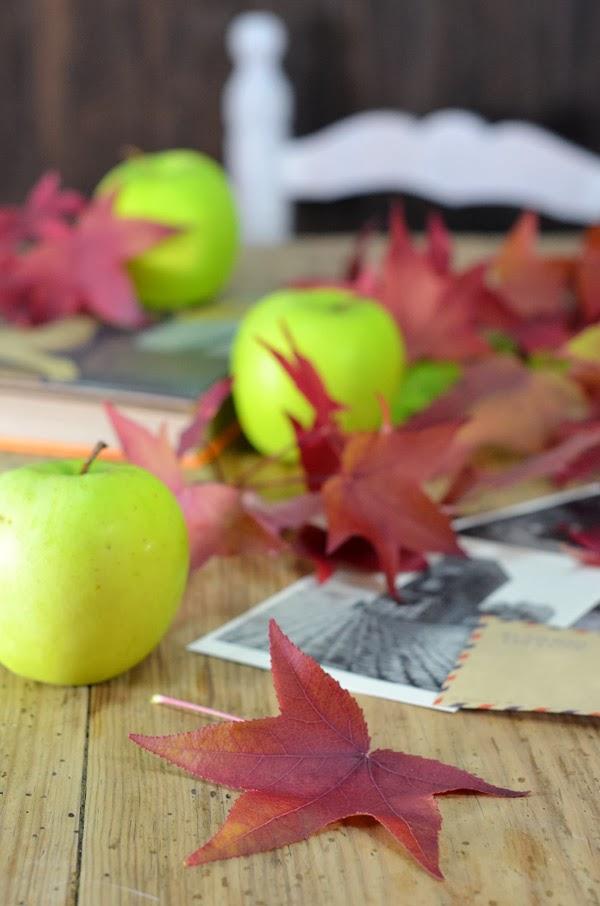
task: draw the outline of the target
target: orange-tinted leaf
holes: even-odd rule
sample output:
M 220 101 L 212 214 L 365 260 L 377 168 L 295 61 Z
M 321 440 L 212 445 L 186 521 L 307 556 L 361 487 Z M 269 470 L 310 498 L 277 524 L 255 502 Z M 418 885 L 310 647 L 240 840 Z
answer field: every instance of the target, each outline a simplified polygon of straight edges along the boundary
M 225 378 L 215 382 L 200 398 L 195 405 L 194 418 L 181 434 L 178 445 L 177 454 L 181 456 L 190 450 L 198 448 L 203 441 L 206 430 L 231 392 L 232 378 Z
M 470 449 L 489 447 L 505 449 L 524 454 L 536 453 L 544 448 L 559 426 L 566 420 L 583 418 L 587 411 L 585 399 L 579 387 L 567 377 L 551 371 L 532 370 L 524 369 L 521 385 L 489 397 L 476 404 L 471 413 L 471 420 L 461 429 L 458 441 Z
M 507 357 L 496 357 L 466 369 L 462 378 L 449 392 L 434 402 L 429 409 L 413 418 L 409 424 L 418 427 L 460 418 L 469 419 L 459 432 L 458 443 L 470 450 L 492 447 L 524 453 L 536 453 L 544 447 L 560 424 L 569 419 L 583 418 L 587 411 L 586 401 L 579 385 L 568 377 L 549 370 L 527 368 L 515 359 Z
M 430 874 L 440 879 L 438 844 L 441 820 L 434 797 L 452 792 L 466 791 L 513 798 L 527 794 L 494 786 L 461 769 L 434 760 L 385 749 L 369 751 L 370 739 L 364 716 L 356 701 L 283 634 L 273 619 L 270 624 L 272 675 L 280 707 L 279 717 L 227 723 L 173 736 L 155 737 L 132 734 L 131 740 L 197 777 L 245 791 L 232 808 L 223 827 L 186 861 L 189 866 L 265 851 L 302 840 L 330 823 L 356 815 L 368 815 L 382 824 Z
M 600 227 L 594 227 L 587 230 L 584 236 L 584 242 L 582 254 L 577 264 L 576 277 L 576 284 L 583 316 L 586 323 L 594 323 L 600 319 Z
M 564 258 L 543 258 L 537 253 L 538 217 L 532 213 L 524 213 L 509 233 L 495 258 L 492 271 L 499 290 L 514 312 L 523 318 L 552 317 L 568 312 L 570 305 L 570 295 L 568 291 L 568 282 L 572 269 L 572 261 Z
M 600 527 L 598 527 L 584 531 L 571 527 L 566 528 L 569 539 L 577 544 L 577 547 L 567 546 L 567 550 L 577 560 L 584 565 L 600 567 Z
M 409 356 L 412 361 L 424 358 L 462 360 L 490 353 L 490 347 L 480 334 L 477 323 L 477 303 L 480 295 L 485 291 L 482 268 L 476 268 L 459 275 L 449 274 L 449 248 L 439 220 L 430 223 L 429 252 L 422 253 L 413 248 L 398 208 L 391 218 L 389 244 L 384 261 L 378 298 L 381 303 L 394 317 L 404 338 Z

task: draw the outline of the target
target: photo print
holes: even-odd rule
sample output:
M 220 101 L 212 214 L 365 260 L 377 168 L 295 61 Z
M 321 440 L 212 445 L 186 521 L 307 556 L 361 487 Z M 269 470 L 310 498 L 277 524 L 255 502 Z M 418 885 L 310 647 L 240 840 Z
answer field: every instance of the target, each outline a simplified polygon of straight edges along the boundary
M 507 620 L 528 620 L 558 626 L 570 626 L 594 608 L 600 598 L 600 583 L 597 569 L 582 567 L 561 555 L 466 538 L 469 557 L 442 556 L 432 557 L 427 571 L 400 577 L 401 605 L 385 593 L 383 578 L 343 573 L 321 585 L 312 577 L 305 577 L 234 620 L 189 645 L 190 650 L 265 668 L 269 667 L 267 630 L 269 619 L 274 618 L 293 641 L 325 667 L 348 690 L 430 707 L 482 614 L 492 614 Z

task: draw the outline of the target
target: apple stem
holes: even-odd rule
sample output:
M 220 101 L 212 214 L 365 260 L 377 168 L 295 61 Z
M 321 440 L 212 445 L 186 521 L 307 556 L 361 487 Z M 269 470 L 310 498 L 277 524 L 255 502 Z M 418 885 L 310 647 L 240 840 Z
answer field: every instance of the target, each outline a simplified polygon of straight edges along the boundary
M 109 446 L 103 441 L 98 441 L 95 445 L 90 454 L 86 460 L 83 464 L 80 473 L 82 475 L 87 474 L 91 466 L 104 449 L 105 449 Z
M 222 711 L 183 700 L 160 694 L 154 694 L 151 698 L 151 703 L 166 706 L 178 710 L 182 710 L 200 714 L 228 721 L 234 721 L 238 722 L 243 721 L 243 718 Z

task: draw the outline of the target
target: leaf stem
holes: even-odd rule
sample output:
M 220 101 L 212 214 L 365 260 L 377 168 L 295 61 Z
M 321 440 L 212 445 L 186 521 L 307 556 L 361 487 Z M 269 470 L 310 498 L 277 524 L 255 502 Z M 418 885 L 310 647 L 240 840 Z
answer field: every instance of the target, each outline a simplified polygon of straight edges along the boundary
M 83 464 L 81 469 L 80 474 L 81 475 L 87 474 L 91 466 L 104 449 L 106 449 L 108 445 L 102 441 L 98 441 L 95 445 L 90 454 L 86 460 Z
M 228 721 L 234 721 L 238 722 L 243 721 L 243 718 L 212 708 L 161 694 L 154 694 L 151 698 L 151 703 L 170 707 L 174 709 L 197 713 L 216 718 Z

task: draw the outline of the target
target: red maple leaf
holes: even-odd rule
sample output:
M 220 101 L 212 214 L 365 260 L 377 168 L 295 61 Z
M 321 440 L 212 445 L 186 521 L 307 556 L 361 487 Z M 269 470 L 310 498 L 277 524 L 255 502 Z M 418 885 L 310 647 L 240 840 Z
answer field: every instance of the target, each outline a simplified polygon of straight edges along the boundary
M 452 444 L 459 425 L 450 423 L 417 430 L 404 429 L 352 435 L 343 451 L 340 471 L 327 480 L 321 489 L 329 528 L 328 547 L 329 554 L 354 536 L 364 538 L 373 546 L 386 576 L 390 593 L 395 596 L 395 579 L 401 564 L 401 551 L 462 553 L 449 519 L 423 490 L 422 483 L 436 476 L 451 465 L 453 454 Z
M 566 527 L 568 538 L 578 546 L 574 547 L 570 545 L 566 546 L 566 550 L 579 561 L 582 565 L 600 567 L 600 526 L 585 530 L 581 530 L 570 527 Z
M 504 797 L 520 797 L 528 794 L 494 786 L 468 772 L 438 761 L 387 749 L 370 750 L 370 739 L 363 713 L 354 698 L 284 635 L 273 619 L 269 626 L 273 679 L 280 707 L 278 717 L 229 722 L 178 735 L 155 737 L 132 734 L 131 740 L 197 777 L 244 791 L 232 808 L 224 825 L 208 842 L 186 859 L 189 866 L 265 851 L 302 840 L 331 823 L 356 815 L 370 816 L 384 826 L 430 874 L 441 879 L 438 847 L 441 819 L 434 797 L 452 792 L 472 792 Z
M 222 483 L 206 482 L 183 487 L 176 495 L 184 514 L 190 540 L 190 559 L 192 568 L 198 568 L 213 556 L 230 556 L 239 554 L 274 553 L 281 550 L 284 546 L 277 529 L 261 511 L 253 509 L 253 496 L 233 486 Z
M 18 251 L 22 244 L 54 234 L 61 233 L 70 220 L 84 210 L 86 202 L 82 195 L 73 190 L 60 188 L 60 175 L 53 170 L 43 175 L 31 190 L 22 206 L 5 206 L 0 209 L 0 249 Z
M 600 318 L 600 227 L 591 227 L 584 233 L 583 248 L 581 255 L 576 263 L 576 286 L 583 320 L 587 323 L 596 323 Z
M 468 490 L 468 497 L 483 489 L 498 489 L 512 486 L 528 480 L 551 477 L 559 486 L 573 480 L 582 481 L 600 473 L 600 422 L 594 420 L 577 424 L 565 422 L 555 434 L 553 444 L 537 455 L 527 457 L 524 461 L 513 467 L 491 475 L 481 474 Z
M 206 482 L 193 485 L 188 484 L 183 466 L 163 427 L 155 433 L 123 415 L 112 404 L 106 404 L 105 409 L 126 456 L 129 461 L 153 473 L 173 491 L 182 509 L 188 531 L 192 568 L 198 568 L 211 556 L 281 550 L 282 544 L 276 519 L 269 517 L 268 507 L 255 506 L 255 496 L 238 488 L 217 482 Z M 198 409 L 207 410 L 218 395 L 212 387 L 199 401 Z
M 484 282 L 485 267 L 479 266 L 456 275 L 449 271 L 450 245 L 448 236 L 439 217 L 430 219 L 428 230 L 428 247 L 424 253 L 412 246 L 400 208 L 394 208 L 390 223 L 390 238 L 382 269 L 377 298 L 395 319 L 404 338 L 409 356 L 412 361 L 424 358 L 462 360 L 489 354 L 491 349 L 480 333 L 477 321 L 477 312 L 480 298 L 487 293 Z
M 338 470 L 345 439 L 335 419 L 336 414 L 344 409 L 343 405 L 332 398 L 318 371 L 310 360 L 300 352 L 289 330 L 283 325 L 283 331 L 291 352 L 290 358 L 262 340 L 262 345 L 273 355 L 311 406 L 313 411 L 313 418 L 309 425 L 304 425 L 292 415 L 288 415 L 295 434 L 308 489 L 313 492 L 319 490 L 328 477 Z
M 362 571 L 373 572 L 380 570 L 380 563 L 377 553 L 371 544 L 363 538 L 353 536 L 330 553 L 327 549 L 328 534 L 326 530 L 314 524 L 305 524 L 297 531 L 292 540 L 293 548 L 300 557 L 307 558 L 314 564 L 317 580 L 323 582 L 330 578 L 339 567 Z M 421 572 L 428 566 L 426 559 L 420 553 L 400 549 L 398 555 L 397 572 Z
M 504 356 L 498 356 L 468 367 L 457 384 L 422 413 L 415 416 L 408 424 L 412 427 L 421 427 L 460 418 L 466 420 L 456 441 L 466 450 L 474 451 L 484 448 L 504 449 L 526 454 L 539 452 L 551 440 L 559 426 L 568 419 L 581 419 L 587 414 L 587 403 L 579 385 L 567 376 L 551 370 L 528 368 L 516 359 Z
M 35 324 L 71 315 L 79 311 L 88 312 L 106 323 L 125 328 L 140 326 L 147 318 L 136 297 L 133 285 L 125 266 L 128 261 L 176 232 L 173 228 L 143 220 L 116 218 L 112 212 L 113 197 L 107 196 L 91 203 L 74 226 L 64 225 L 20 256 L 13 277 L 13 297 L 2 306 L 5 316 L 21 323 Z
M 537 247 L 539 228 L 539 217 L 534 213 L 526 212 L 517 220 L 494 259 L 492 270 L 500 292 L 512 311 L 523 318 L 548 317 L 561 317 L 569 311 L 571 305 L 568 284 L 572 269 L 572 259 L 557 257 L 543 257 L 538 254 Z
M 539 217 L 527 211 L 515 223 L 492 262 L 489 271 L 489 277 L 501 305 L 495 312 L 489 309 L 480 315 L 482 325 L 500 330 L 508 334 L 526 352 L 557 349 L 570 337 L 576 315 L 573 282 L 575 271 L 575 259 L 556 256 L 541 256 L 538 252 Z

